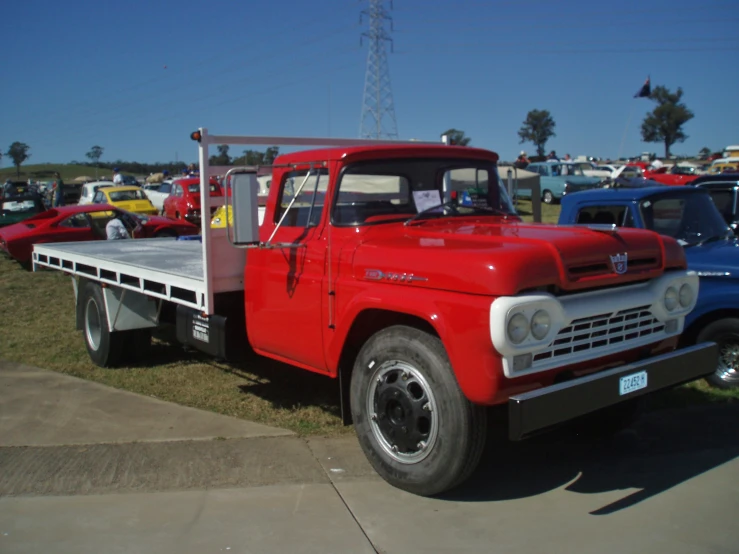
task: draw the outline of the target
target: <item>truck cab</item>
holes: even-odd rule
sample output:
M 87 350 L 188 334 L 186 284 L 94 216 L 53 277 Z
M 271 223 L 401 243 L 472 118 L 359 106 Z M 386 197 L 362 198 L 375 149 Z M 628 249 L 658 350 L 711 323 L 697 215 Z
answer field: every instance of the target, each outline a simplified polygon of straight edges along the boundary
M 563 201 L 559 225 L 608 225 L 620 228 L 639 228 L 648 229 L 677 240 L 684 248 L 689 268 L 697 272 L 700 279 L 700 290 L 695 309 L 687 316 L 682 344 L 687 345 L 713 340 L 719 344 L 720 350 L 715 373 L 707 378 L 708 382 L 716 387 L 731 388 L 739 386 L 739 273 L 739 243 L 727 221 L 733 219 L 733 215 L 728 217 L 717 209 L 717 204 L 725 209 L 735 205 L 734 187 L 724 182 L 721 189 L 712 191 L 702 187 L 659 187 L 607 189 L 587 192 Z

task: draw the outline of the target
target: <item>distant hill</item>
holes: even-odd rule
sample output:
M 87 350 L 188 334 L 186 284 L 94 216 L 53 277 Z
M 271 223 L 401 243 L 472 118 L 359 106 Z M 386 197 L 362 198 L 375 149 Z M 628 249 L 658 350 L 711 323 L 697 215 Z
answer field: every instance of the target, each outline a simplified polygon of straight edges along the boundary
M 36 164 L 34 165 L 22 165 L 20 169 L 20 180 L 27 181 L 28 179 L 44 181 L 52 180 L 54 172 L 58 171 L 64 181 L 73 181 L 76 177 L 84 176 L 95 178 L 96 174 L 95 168 L 83 165 L 61 164 Z M 9 178 L 16 181 L 16 167 L 0 168 L 0 183 Z M 100 168 L 97 171 L 98 178 L 106 177 L 112 179 L 112 172 L 110 169 Z

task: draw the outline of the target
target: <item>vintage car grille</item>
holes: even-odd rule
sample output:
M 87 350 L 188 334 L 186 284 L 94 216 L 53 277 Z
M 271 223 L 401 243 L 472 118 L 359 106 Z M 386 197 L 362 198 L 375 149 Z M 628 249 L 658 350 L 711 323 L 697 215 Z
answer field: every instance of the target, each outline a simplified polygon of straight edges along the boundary
M 643 337 L 664 331 L 665 326 L 650 313 L 650 306 L 641 306 L 616 312 L 606 313 L 574 320 L 566 327 L 561 330 L 546 350 L 536 353 L 533 358 L 534 365 L 539 362 L 588 351 L 596 353 L 598 349 L 609 347 L 622 343 L 625 350 L 629 348 L 629 343 Z

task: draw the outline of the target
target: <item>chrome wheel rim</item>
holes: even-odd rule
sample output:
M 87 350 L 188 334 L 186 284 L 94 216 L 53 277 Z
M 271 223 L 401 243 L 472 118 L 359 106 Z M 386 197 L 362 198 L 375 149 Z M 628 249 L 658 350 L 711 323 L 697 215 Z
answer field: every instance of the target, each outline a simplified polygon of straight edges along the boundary
M 413 464 L 424 460 L 431 452 L 438 437 L 438 415 L 436 399 L 425 377 L 414 367 L 406 362 L 391 360 L 381 364 L 374 370 L 367 394 L 367 410 L 373 435 L 385 453 L 395 461 L 405 464 Z
M 87 302 L 85 309 L 85 333 L 88 344 L 92 350 L 97 351 L 100 345 L 102 333 L 101 323 L 98 309 L 96 301 L 91 297 Z

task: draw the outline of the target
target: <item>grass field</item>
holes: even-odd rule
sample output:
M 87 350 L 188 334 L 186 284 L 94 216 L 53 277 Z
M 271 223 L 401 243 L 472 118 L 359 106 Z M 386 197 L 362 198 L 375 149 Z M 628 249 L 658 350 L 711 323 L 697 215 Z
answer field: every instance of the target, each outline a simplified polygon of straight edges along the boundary
M 165 334 L 156 337 L 148 366 L 113 370 L 96 367 L 89 359 L 81 332 L 75 330 L 73 289 L 70 278 L 56 271 L 27 272 L 14 262 L 0 256 L 0 357 L 72 375 L 130 391 L 194 407 L 290 429 L 301 434 L 333 435 L 349 432 L 350 428 L 341 425 L 338 401 L 338 383 L 334 380 L 262 358 L 248 364 L 232 365 L 216 362 L 196 352 L 188 351 Z M 700 382 L 661 394 L 654 399 L 653 406 L 672 407 L 698 403 L 737 401 L 739 391 L 717 391 Z M 544 206 L 544 219 L 556 222 L 559 206 Z M 530 204 L 520 203 L 521 212 L 530 211 Z

